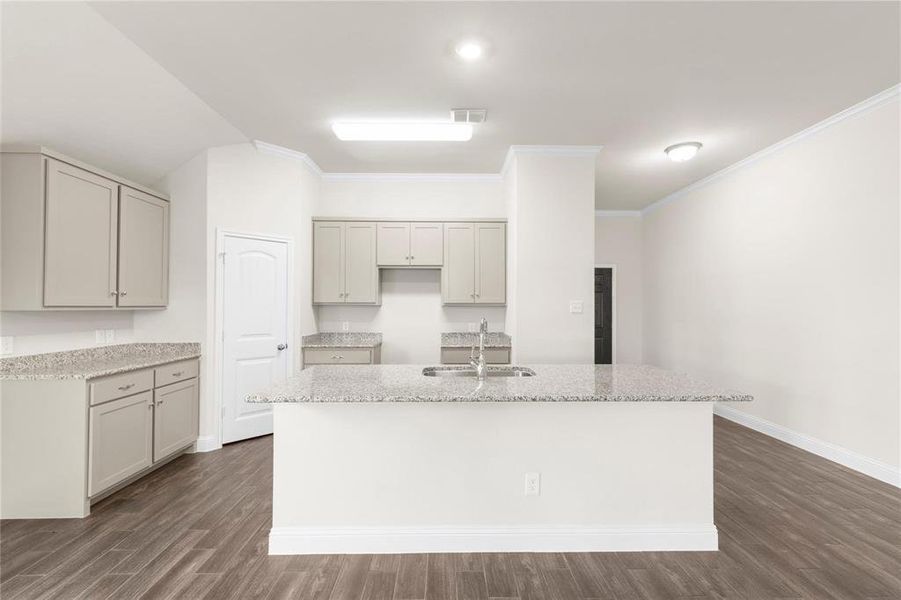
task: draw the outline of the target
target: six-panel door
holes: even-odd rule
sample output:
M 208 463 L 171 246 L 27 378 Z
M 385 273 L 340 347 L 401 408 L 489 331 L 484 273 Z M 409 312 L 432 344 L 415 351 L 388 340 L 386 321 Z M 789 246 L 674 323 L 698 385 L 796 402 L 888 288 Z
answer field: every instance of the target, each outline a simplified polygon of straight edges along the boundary
M 43 304 L 48 307 L 114 307 L 116 298 L 117 228 L 118 184 L 89 172 L 48 158 L 46 180 L 44 282 Z
M 198 379 L 189 380 L 154 389 L 154 416 L 153 461 L 158 461 L 191 444 L 197 439 L 198 431 Z
M 118 306 L 165 306 L 168 301 L 169 245 L 169 203 L 165 201 L 136 190 L 122 186 L 120 190 L 119 209 L 118 294 Z
M 89 487 L 88 496 L 95 496 L 108 488 L 150 466 L 153 461 L 153 392 L 148 391 L 90 407 L 90 436 Z

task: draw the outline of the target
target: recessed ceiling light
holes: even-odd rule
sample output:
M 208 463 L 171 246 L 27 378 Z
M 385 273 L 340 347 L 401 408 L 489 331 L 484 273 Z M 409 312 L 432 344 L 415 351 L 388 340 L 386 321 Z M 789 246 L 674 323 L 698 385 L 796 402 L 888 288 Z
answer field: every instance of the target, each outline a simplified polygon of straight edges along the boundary
M 685 142 L 673 145 L 666 148 L 664 152 L 673 162 L 684 162 L 689 160 L 695 156 L 703 145 L 699 142 Z
M 458 56 L 465 61 L 472 62 L 481 58 L 484 53 L 483 45 L 474 40 L 463 40 L 455 46 L 455 51 Z
M 421 121 L 337 121 L 332 124 L 333 133 L 342 141 L 469 141 L 473 133 L 473 126 L 469 123 L 442 121 L 433 122 Z

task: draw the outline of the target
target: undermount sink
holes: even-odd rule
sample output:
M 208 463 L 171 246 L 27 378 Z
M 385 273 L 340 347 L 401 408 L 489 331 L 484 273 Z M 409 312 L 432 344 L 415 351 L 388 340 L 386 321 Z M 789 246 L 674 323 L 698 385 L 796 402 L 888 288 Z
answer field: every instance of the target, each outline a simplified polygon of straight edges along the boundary
M 423 369 L 422 374 L 428 377 L 468 377 L 477 378 L 477 373 L 475 369 L 467 366 L 442 366 L 438 367 L 427 367 Z M 485 377 L 531 377 L 536 375 L 535 371 L 526 367 L 510 366 L 487 366 L 485 372 Z

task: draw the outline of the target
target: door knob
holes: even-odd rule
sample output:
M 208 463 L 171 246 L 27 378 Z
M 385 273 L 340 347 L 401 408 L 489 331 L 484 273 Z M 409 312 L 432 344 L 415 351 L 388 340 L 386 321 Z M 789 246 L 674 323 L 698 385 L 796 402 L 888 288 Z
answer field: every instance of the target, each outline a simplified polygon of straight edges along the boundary
M 277 346 L 277 350 L 281 351 L 286 349 L 288 347 L 287 344 L 278 344 Z

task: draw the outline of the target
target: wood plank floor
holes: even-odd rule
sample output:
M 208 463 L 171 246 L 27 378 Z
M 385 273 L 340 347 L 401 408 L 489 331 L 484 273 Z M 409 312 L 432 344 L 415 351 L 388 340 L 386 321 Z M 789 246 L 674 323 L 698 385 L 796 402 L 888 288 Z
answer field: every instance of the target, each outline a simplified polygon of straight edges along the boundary
M 266 550 L 271 508 L 271 437 L 231 445 L 218 452 L 185 456 L 101 502 L 88 519 L 2 521 L 0 528 L 0 594 L 3 600 L 34 598 L 94 599 L 169 598 L 227 600 L 290 598 L 333 600 L 459 600 L 497 598 L 528 600 L 734 598 L 753 600 L 797 598 L 822 600 L 901 598 L 901 491 L 730 422 L 715 419 L 716 523 L 720 533 L 720 552 L 691 553 L 494 554 L 267 557 Z

